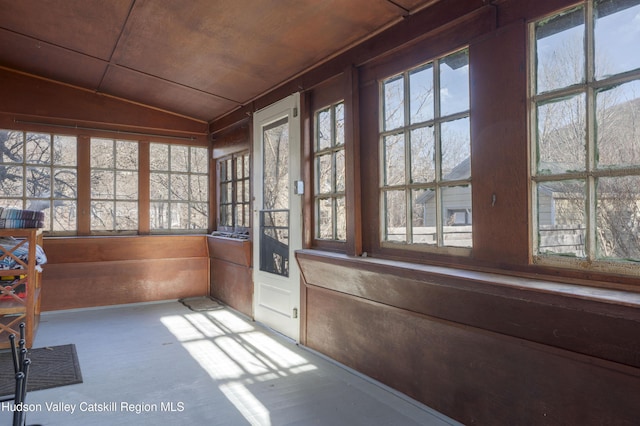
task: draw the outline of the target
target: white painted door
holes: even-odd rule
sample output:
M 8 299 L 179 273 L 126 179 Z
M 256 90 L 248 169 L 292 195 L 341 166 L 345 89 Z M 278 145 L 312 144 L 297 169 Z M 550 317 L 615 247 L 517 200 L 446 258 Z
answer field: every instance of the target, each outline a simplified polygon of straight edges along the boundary
M 302 196 L 296 188 L 296 181 L 301 180 L 299 94 L 294 94 L 254 114 L 253 185 L 254 205 L 253 232 L 254 315 L 256 320 L 297 341 L 299 337 L 300 274 L 294 256 L 294 251 L 302 247 Z

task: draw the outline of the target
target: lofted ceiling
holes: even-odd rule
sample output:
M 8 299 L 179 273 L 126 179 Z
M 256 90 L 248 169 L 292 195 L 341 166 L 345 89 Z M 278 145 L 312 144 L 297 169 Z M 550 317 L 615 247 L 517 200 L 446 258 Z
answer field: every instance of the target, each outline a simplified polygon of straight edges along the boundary
M 0 0 L 0 66 L 125 99 L 203 121 L 210 121 L 248 103 L 288 80 L 388 27 L 402 18 L 435 2 L 431 0 L 88 0 Z

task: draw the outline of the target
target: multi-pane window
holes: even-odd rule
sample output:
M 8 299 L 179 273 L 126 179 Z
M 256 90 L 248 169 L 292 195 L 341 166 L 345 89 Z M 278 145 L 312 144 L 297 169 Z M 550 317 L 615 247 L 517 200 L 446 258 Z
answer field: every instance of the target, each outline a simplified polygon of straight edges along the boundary
M 91 145 L 91 228 L 92 232 L 117 231 L 138 231 L 138 143 L 130 141 L 96 138 L 91 138 Z
M 346 241 L 345 166 L 344 105 L 344 103 L 340 102 L 315 112 L 314 165 L 315 175 L 315 239 Z
M 219 213 L 220 213 L 218 230 L 228 232 L 238 232 L 242 233 L 246 232 L 250 225 L 250 168 L 249 152 L 242 152 L 222 159 L 218 161 L 219 179 Z
M 598 261 L 640 261 L 640 48 L 640 0 L 608 0 L 604 1 L 586 1 L 576 7 L 531 24 L 531 96 L 532 168 L 534 220 L 534 252 L 538 261 L 573 258 L 583 265 L 606 264 Z
M 471 247 L 471 214 L 472 210 L 471 195 L 469 64 L 468 50 L 464 49 L 383 80 L 381 84 L 381 134 L 380 148 L 381 158 L 381 211 L 382 241 L 387 242 L 424 245 L 436 247 Z
M 51 232 L 72 233 L 77 230 L 77 137 L 9 130 L 0 130 L 0 206 L 14 208 L 44 211 L 45 215 L 44 229 Z
M 151 231 L 172 230 L 179 230 L 206 231 L 208 227 L 209 192 L 208 187 L 208 148 L 179 145 L 173 145 L 157 143 L 150 143 L 150 227 Z

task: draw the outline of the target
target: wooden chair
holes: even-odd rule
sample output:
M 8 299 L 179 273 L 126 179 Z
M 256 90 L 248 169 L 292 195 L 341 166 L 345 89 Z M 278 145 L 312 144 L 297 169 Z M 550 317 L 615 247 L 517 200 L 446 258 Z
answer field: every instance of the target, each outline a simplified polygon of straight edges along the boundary
M 13 416 L 13 426 L 26 426 L 26 413 L 21 409 L 17 409 L 17 407 L 21 407 L 25 402 L 27 391 L 27 385 L 31 361 L 27 356 L 28 351 L 26 347 L 25 332 L 25 324 L 21 323 L 19 327 L 20 331 L 20 339 L 17 346 L 15 340 L 16 336 L 12 333 L 9 337 L 16 383 L 15 388 L 14 401 L 16 409 L 14 409 Z

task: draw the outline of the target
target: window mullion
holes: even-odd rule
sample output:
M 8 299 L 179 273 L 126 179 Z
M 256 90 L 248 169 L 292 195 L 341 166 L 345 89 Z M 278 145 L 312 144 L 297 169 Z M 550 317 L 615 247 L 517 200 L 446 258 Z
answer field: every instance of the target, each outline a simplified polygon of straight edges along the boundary
M 586 101 L 586 164 L 587 175 L 586 188 L 586 206 L 587 211 L 586 224 L 586 230 L 585 253 L 587 259 L 595 260 L 596 256 L 596 231 L 597 225 L 596 202 L 596 179 L 593 174 L 596 169 L 596 136 L 595 91 L 592 83 L 595 81 L 595 54 L 594 17 L 593 2 L 587 0 L 585 10 L 585 20 L 586 36 L 585 47 L 586 51 L 585 60 L 586 71 L 585 74 L 587 83 L 586 88 L 587 92 Z
M 435 150 L 435 155 L 436 159 L 435 164 L 435 199 L 436 221 L 436 230 L 437 246 L 440 247 L 444 246 L 442 200 L 441 180 L 442 166 L 441 126 L 440 118 L 441 114 L 440 83 L 440 60 L 434 60 L 433 65 L 434 109 L 434 117 L 435 121 L 434 126 Z
M 411 156 L 411 133 L 408 129 L 411 124 L 410 111 L 410 101 L 411 97 L 409 80 L 410 82 L 409 72 L 407 71 L 403 73 L 404 100 L 403 104 L 404 114 L 404 133 L 403 131 L 404 145 L 405 171 L 404 175 L 405 179 L 404 185 L 405 199 L 405 230 L 406 228 L 405 242 L 409 244 L 413 242 L 412 211 L 411 189 L 409 187 L 411 180 L 412 159 Z

